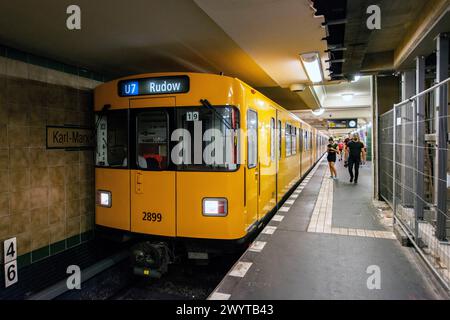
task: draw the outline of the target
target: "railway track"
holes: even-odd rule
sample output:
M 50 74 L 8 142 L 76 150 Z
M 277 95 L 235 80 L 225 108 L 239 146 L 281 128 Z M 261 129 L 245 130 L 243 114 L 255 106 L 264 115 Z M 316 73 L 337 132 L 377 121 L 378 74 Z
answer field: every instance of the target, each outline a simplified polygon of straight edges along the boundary
M 171 300 L 205 300 L 225 275 L 226 273 L 239 257 L 240 253 L 223 256 L 216 259 L 212 259 L 208 265 L 193 265 L 186 262 L 170 266 L 168 273 L 159 279 L 134 276 L 128 260 L 122 261 L 94 277 L 83 283 L 80 290 L 71 290 L 57 297 L 56 300 L 160 300 L 164 299 Z

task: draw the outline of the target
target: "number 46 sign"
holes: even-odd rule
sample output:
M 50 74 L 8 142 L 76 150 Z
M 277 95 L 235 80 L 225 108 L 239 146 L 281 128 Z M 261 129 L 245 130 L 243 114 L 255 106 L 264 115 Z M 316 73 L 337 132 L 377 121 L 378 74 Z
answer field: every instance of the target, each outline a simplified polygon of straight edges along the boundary
M 17 261 L 17 245 L 16 238 L 12 238 L 4 241 L 4 266 L 5 284 L 5 288 L 10 286 L 18 282 Z

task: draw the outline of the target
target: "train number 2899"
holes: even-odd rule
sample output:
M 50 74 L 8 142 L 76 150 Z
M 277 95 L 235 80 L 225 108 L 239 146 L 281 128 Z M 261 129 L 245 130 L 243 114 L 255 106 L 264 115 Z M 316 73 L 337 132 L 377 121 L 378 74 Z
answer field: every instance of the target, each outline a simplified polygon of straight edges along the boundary
M 143 216 L 142 220 L 146 221 L 155 222 L 161 222 L 162 220 L 162 215 L 161 213 L 147 212 L 143 212 Z

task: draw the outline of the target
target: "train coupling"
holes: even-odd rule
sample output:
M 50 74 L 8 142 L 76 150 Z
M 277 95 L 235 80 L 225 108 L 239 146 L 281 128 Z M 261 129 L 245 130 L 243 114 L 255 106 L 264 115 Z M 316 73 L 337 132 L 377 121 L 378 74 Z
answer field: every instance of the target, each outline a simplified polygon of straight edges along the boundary
M 171 252 L 169 247 L 167 243 L 163 242 L 153 242 L 148 241 L 139 243 L 132 247 L 133 272 L 137 275 L 154 278 L 159 278 L 163 275 L 168 271 L 168 265 L 172 263 L 171 258 Z

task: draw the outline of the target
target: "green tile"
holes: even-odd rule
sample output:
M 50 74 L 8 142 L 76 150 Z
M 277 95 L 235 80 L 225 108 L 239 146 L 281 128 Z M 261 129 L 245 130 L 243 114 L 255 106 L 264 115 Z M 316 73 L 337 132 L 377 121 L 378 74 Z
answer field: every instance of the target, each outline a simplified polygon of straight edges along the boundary
M 73 66 L 64 64 L 64 72 L 69 74 L 78 75 L 78 68 Z
M 70 248 L 79 245 L 81 243 L 81 239 L 80 235 L 76 235 L 71 237 L 66 240 L 67 248 Z
M 88 70 L 84 69 L 81 69 L 80 67 L 79 72 L 79 76 L 80 76 L 91 79 L 92 77 L 92 72 Z
M 81 234 L 81 241 L 84 242 L 88 241 L 93 239 L 93 233 L 92 231 L 88 231 Z
M 59 71 L 64 71 L 64 65 L 61 63 L 57 61 L 53 60 L 49 60 L 48 64 L 48 68 L 49 68 Z
M 62 240 L 62 241 L 57 242 L 50 245 L 50 254 L 53 255 L 65 250 L 66 248 L 66 240 Z
M 76 66 L 70 65 L 54 60 L 32 54 L 25 52 L 12 48 L 5 46 L 0 45 L 0 55 L 11 59 L 23 61 L 32 64 L 67 73 L 69 74 L 78 75 L 86 78 L 93 79 L 100 81 L 107 81 L 105 76 L 99 73 L 96 73 Z
M 22 51 L 11 48 L 7 48 L 7 57 L 15 60 L 19 60 L 25 62 L 29 61 L 28 60 L 28 54 Z
M 26 254 L 19 256 L 18 256 L 17 260 L 18 264 L 18 268 L 20 269 L 27 266 L 31 264 L 31 253 L 26 253 Z
M 50 254 L 50 246 L 48 246 L 32 251 L 31 256 L 31 260 L 33 263 L 40 260 L 45 258 L 49 256 Z
M 30 54 L 29 57 L 29 63 L 32 64 L 44 67 L 48 67 L 48 59 L 38 56 Z
M 103 77 L 102 75 L 98 73 L 94 73 L 93 76 L 93 78 L 94 80 L 102 82 L 103 81 Z

